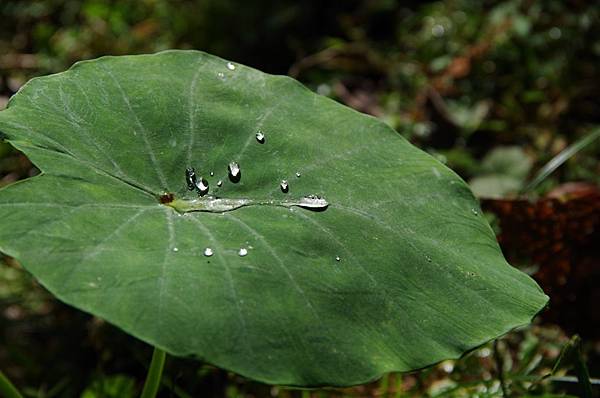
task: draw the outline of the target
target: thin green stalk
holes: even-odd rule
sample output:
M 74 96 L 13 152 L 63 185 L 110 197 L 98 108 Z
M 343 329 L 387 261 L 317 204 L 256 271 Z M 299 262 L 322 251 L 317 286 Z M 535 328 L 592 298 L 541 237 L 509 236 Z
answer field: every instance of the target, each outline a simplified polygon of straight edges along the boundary
M 394 398 L 400 398 L 403 394 L 403 375 L 400 373 L 396 373 L 395 376 L 395 393 Z
M 155 347 L 153 353 L 150 365 L 147 376 L 141 396 L 141 398 L 155 398 L 159 388 L 161 381 L 166 355 L 166 353 L 159 348 Z
M 528 185 L 524 187 L 521 192 L 522 194 L 530 192 L 535 188 L 560 166 L 577 153 L 600 137 L 600 128 L 594 130 L 574 143 L 563 150 L 542 167 Z
M 593 393 L 592 388 L 589 372 L 585 363 L 583 356 L 581 344 L 581 340 L 577 336 L 577 342 L 575 354 L 575 370 L 579 383 L 581 389 L 581 393 L 583 398 L 592 398 Z
M 23 398 L 23 397 L 16 388 L 0 370 L 0 396 L 7 398 Z
M 498 347 L 498 340 L 494 340 L 493 347 L 493 353 L 499 380 L 503 398 L 508 398 L 509 396 L 504 375 L 504 370 L 503 361 L 500 353 Z
M 388 397 L 389 387 L 389 382 L 390 374 L 388 373 L 381 378 L 379 385 L 379 392 L 382 397 L 386 398 Z

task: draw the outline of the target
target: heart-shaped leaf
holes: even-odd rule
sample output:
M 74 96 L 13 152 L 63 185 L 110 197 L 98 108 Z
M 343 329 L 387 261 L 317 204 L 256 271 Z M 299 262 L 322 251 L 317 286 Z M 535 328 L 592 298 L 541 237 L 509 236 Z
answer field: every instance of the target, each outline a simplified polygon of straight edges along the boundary
M 261 381 L 293 385 L 350 385 L 370 380 L 390 370 L 407 371 L 458 355 L 527 322 L 545 305 L 547 298 L 532 279 L 507 264 L 467 185 L 451 171 L 413 146 L 383 123 L 311 92 L 291 78 L 270 75 L 199 52 L 169 51 L 154 55 L 110 57 L 79 63 L 65 73 L 33 79 L 10 102 L 8 109 L 0 113 L 0 131 L 44 172 L 0 191 L 0 249 L 18 260 L 61 300 L 105 319 L 141 339 L 177 355 L 191 355 Z M 186 176 L 186 168 L 195 167 L 195 177 Z

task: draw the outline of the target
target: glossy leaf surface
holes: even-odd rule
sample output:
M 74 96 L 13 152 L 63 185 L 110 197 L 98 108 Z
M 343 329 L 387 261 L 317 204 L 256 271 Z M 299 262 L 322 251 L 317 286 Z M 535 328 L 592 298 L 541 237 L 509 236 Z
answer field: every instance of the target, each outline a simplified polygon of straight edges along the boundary
M 0 250 L 17 259 L 61 300 L 103 318 L 135 336 L 176 355 L 191 355 L 264 382 L 295 385 L 350 385 L 368 381 L 388 371 L 417 369 L 460 354 L 527 322 L 546 304 L 547 297 L 529 277 L 507 264 L 467 185 L 451 171 L 413 146 L 385 124 L 311 92 L 291 78 L 270 75 L 199 52 L 171 51 L 153 55 L 110 57 L 79 63 L 65 73 L 33 79 L 11 100 L 8 109 L 0 113 L 0 132 L 44 172 L 40 175 L 0 190 Z M 185 170 L 190 167 L 210 185 L 204 197 L 188 189 Z M 317 195 L 328 202 L 325 208 L 312 209 L 298 206 L 305 195 Z M 207 208 L 216 197 L 220 204 L 245 203 L 241 206 Z M 240 176 L 230 176 L 231 161 L 240 165 Z

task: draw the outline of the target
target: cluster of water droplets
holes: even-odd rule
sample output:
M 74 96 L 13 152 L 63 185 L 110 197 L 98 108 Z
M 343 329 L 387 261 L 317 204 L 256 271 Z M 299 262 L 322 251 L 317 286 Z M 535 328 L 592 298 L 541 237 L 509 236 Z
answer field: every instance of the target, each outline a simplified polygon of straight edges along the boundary
M 211 196 L 201 199 L 186 201 L 189 205 L 183 207 L 182 211 L 203 211 L 220 212 L 230 210 L 249 205 L 271 205 L 289 207 L 296 206 L 315 210 L 327 208 L 328 204 L 326 200 L 316 195 L 309 195 L 296 200 L 263 200 L 237 199 L 215 198 Z M 209 183 L 204 177 L 196 174 L 194 167 L 188 167 L 185 173 L 187 186 L 190 191 L 196 191 L 199 197 L 203 197 L 207 195 L 210 189 Z M 236 183 L 240 181 L 242 176 L 242 171 L 238 162 L 232 160 L 227 166 L 228 176 L 230 181 Z M 266 134 L 260 129 L 255 132 L 255 140 L 260 144 L 265 144 L 266 140 Z M 283 193 L 288 193 L 290 188 L 288 180 L 280 180 L 279 187 Z M 212 248 L 206 247 L 203 252 L 204 256 L 209 257 L 213 256 L 214 252 Z M 248 249 L 242 246 L 238 252 L 239 257 L 244 257 L 248 255 Z M 230 71 L 236 70 L 236 65 L 231 62 L 226 62 L 226 68 Z M 218 79 L 225 80 L 226 76 L 224 72 L 217 72 Z M 216 182 L 217 187 L 221 187 L 223 183 L 222 179 Z M 295 176 L 301 178 L 301 173 L 296 171 Z M 335 256 L 336 261 L 341 261 L 340 256 Z M 210 177 L 215 176 L 211 170 Z M 172 251 L 179 251 L 175 247 Z
M 214 255 L 214 252 L 212 248 L 208 247 L 206 247 L 203 252 L 203 255 L 206 257 L 210 257 Z M 244 247 L 243 247 L 239 249 L 238 254 L 240 257 L 244 257 L 248 255 L 248 249 Z
M 230 71 L 234 71 L 236 69 L 236 65 L 235 64 L 231 62 L 227 62 L 226 64 L 226 68 Z M 222 80 L 225 80 L 226 78 L 225 73 L 221 72 L 218 72 L 217 75 L 218 78 Z
M 201 200 L 194 200 L 180 201 L 176 208 L 181 212 L 196 211 L 221 212 L 232 210 L 245 206 L 256 205 L 270 205 L 288 207 L 296 206 L 316 210 L 328 208 L 328 204 L 326 200 L 315 195 L 310 195 L 294 200 L 268 200 L 234 199 L 220 198 L 212 196 L 208 196 Z M 203 197 L 207 195 L 210 189 L 209 182 L 204 178 L 197 174 L 193 167 L 188 167 L 185 172 L 187 186 L 190 191 L 196 191 L 199 197 Z M 242 169 L 237 161 L 232 161 L 227 164 L 227 169 L 229 180 L 234 183 L 238 183 L 242 177 Z M 266 134 L 260 129 L 255 132 L 256 141 L 260 144 L 266 143 Z M 288 193 L 290 189 L 289 181 L 284 179 L 279 182 L 279 189 L 284 193 Z M 223 186 L 223 181 L 219 180 L 215 183 L 219 187 Z M 295 174 L 296 178 L 300 178 L 301 174 L 298 170 Z M 210 177 L 214 176 L 214 172 L 210 171 Z
M 190 167 L 186 169 L 186 181 L 188 190 L 196 190 L 199 196 L 203 196 L 207 194 L 209 190 L 209 183 L 205 178 L 201 176 L 197 176 L 194 168 Z

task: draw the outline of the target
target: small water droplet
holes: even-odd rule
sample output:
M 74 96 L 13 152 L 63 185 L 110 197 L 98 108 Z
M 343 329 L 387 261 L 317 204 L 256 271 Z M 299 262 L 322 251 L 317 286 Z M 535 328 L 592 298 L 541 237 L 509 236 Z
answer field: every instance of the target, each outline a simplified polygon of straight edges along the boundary
M 240 248 L 238 253 L 240 257 L 243 257 L 247 255 L 248 253 L 247 249 L 245 248 Z
M 203 251 L 204 256 L 209 257 L 213 255 L 213 250 L 211 248 L 207 247 L 206 249 L 205 247 L 204 253 Z
M 260 130 L 259 129 L 256 133 L 256 139 L 260 144 L 264 144 L 265 142 L 265 137 L 264 133 Z
M 230 180 L 235 183 L 239 182 L 239 181 L 241 177 L 241 170 L 239 164 L 236 162 L 230 162 L 228 166 L 228 171 Z
M 479 214 L 477 210 L 478 209 L 472 208 L 471 211 L 474 215 L 478 215 Z
M 218 78 L 219 78 L 223 80 L 224 80 L 225 76 L 224 73 L 220 72 L 217 73 Z
M 209 176 L 214 176 L 214 172 L 211 171 L 209 174 L 211 175 Z
M 340 260 L 341 262 L 341 259 L 338 255 L 337 257 L 336 255 L 335 260 L 339 262 Z
M 289 190 L 289 185 L 287 181 L 288 180 L 282 180 L 280 184 L 280 188 L 283 193 L 287 193 Z
M 188 190 L 194 190 L 196 186 L 196 176 L 194 168 L 190 167 L 186 169 L 186 180 L 188 188 Z
M 432 258 L 430 256 L 426 256 L 426 260 L 429 262 L 432 262 Z
M 177 145 L 177 140 L 175 139 L 171 139 L 170 138 L 169 143 L 171 147 L 176 147 Z
M 297 178 L 301 177 L 301 173 L 297 172 L 295 174 Z
M 228 62 L 227 65 L 226 65 L 229 70 L 235 70 L 236 66 L 232 62 Z
M 178 252 L 179 249 L 176 247 L 174 247 L 173 250 L 174 252 Z
M 222 185 L 222 180 L 220 180 L 217 182 L 217 186 L 221 187 Z
M 207 181 L 202 177 L 200 177 L 196 182 L 196 187 L 197 193 L 201 196 L 203 196 L 208 193 L 209 189 L 209 185 Z

